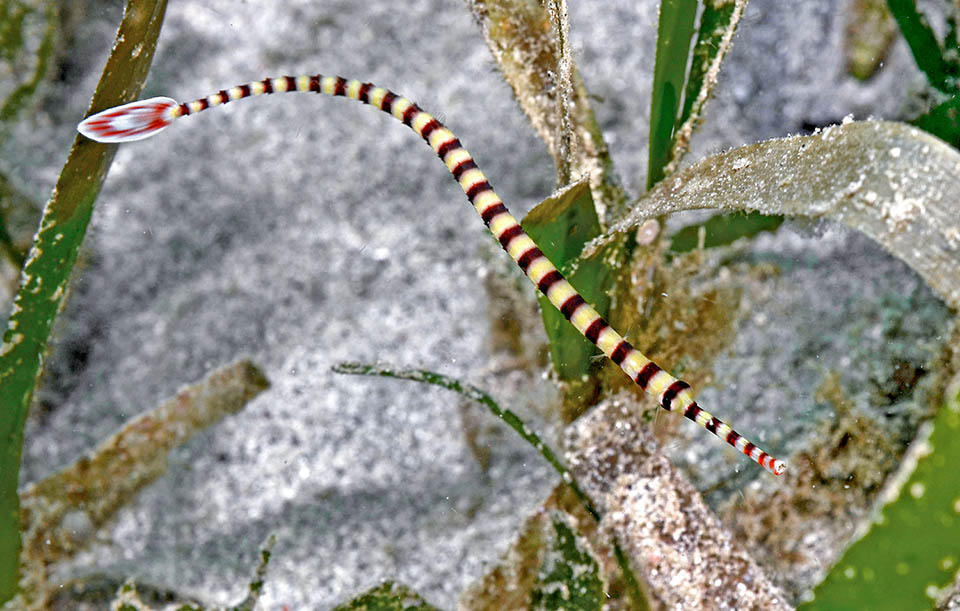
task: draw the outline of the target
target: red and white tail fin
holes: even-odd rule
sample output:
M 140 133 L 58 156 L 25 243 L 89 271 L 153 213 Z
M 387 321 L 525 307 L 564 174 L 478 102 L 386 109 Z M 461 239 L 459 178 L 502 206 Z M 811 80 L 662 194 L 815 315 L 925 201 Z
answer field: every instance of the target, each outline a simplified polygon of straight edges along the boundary
M 108 109 L 88 117 L 78 125 L 78 131 L 86 137 L 96 141 L 107 143 L 117 143 L 135 141 L 154 135 L 166 127 L 178 116 L 179 103 L 167 97 L 156 97 L 145 100 L 141 100 Z

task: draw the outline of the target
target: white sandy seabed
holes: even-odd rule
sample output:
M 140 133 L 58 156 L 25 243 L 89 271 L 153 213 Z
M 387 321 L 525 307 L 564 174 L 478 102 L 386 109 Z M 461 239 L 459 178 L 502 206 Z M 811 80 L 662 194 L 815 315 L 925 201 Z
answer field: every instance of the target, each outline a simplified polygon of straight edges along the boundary
M 41 397 L 53 411 L 42 424 L 31 420 L 22 482 L 30 482 L 90 449 L 128 418 L 157 404 L 182 386 L 246 354 L 263 367 L 274 385 L 242 411 L 174 453 L 168 473 L 119 515 L 102 542 L 80 555 L 71 571 L 129 575 L 222 605 L 242 599 L 258 546 L 270 532 L 278 535 L 265 592 L 265 608 L 325 608 L 389 578 L 407 584 L 441 607 L 454 607 L 460 590 L 484 574 L 556 482 L 556 475 L 506 428 L 496 434 L 488 472 L 483 472 L 465 443 L 455 395 L 405 382 L 337 376 L 329 366 L 344 360 L 377 361 L 436 370 L 482 386 L 521 414 L 549 395 L 540 377 L 496 375 L 509 366 L 490 347 L 490 316 L 481 278 L 508 265 L 443 167 L 410 130 L 384 115 L 350 102 L 299 95 L 245 101 L 183 120 L 158 138 L 122 147 L 103 190 L 86 244 L 88 261 L 74 287 Z M 445 121 L 471 151 L 508 205 L 521 215 L 553 190 L 552 163 L 498 73 L 467 7 L 461 2 L 294 2 L 207 0 L 171 3 L 145 95 L 168 95 L 185 101 L 264 76 L 321 72 L 372 81 L 409 96 Z M 893 81 L 915 78 L 908 52 L 898 43 L 876 81 L 864 86 L 843 79 L 838 50 L 842 9 L 831 3 L 802 3 L 783 15 L 775 2 L 752 2 L 694 156 L 799 130 L 803 122 L 828 123 L 862 107 L 896 118 Z M 574 50 L 622 178 L 633 191 L 643 183 L 656 4 L 619 0 L 596 10 L 571 2 Z M 21 160 L 22 181 L 47 194 L 104 63 L 119 16 L 119 3 L 93 4 L 79 28 L 69 89 L 54 89 L 40 116 L 48 121 L 17 136 L 47 152 L 47 165 Z

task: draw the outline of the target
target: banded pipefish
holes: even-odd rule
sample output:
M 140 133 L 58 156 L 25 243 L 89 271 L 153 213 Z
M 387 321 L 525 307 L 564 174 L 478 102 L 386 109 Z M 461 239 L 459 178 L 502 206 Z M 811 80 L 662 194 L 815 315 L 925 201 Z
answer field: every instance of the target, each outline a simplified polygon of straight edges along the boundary
M 676 378 L 646 357 L 612 328 L 563 276 L 526 233 L 498 196 L 459 139 L 433 116 L 408 99 L 373 84 L 331 76 L 314 75 L 270 78 L 233 87 L 187 103 L 181 103 L 166 97 L 156 97 L 111 108 L 90 116 L 79 124 L 78 129 L 84 136 L 100 142 L 117 143 L 139 140 L 156 134 L 177 119 L 247 97 L 284 92 L 311 92 L 344 97 L 371 105 L 402 121 L 427 142 L 444 163 L 493 235 L 525 274 L 574 327 L 616 364 L 643 390 L 654 397 L 664 410 L 677 411 L 726 442 L 775 475 L 785 472 L 785 463 L 768 454 L 697 404 L 687 383 Z

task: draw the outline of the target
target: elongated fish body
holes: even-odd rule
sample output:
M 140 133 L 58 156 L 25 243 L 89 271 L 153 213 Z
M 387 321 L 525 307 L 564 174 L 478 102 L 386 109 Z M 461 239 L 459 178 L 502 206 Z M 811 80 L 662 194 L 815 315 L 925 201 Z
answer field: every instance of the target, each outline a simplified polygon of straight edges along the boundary
M 443 162 L 491 232 L 524 273 L 573 326 L 617 365 L 642 389 L 654 397 L 666 411 L 677 411 L 726 442 L 775 475 L 784 474 L 785 463 L 768 454 L 697 404 L 687 383 L 674 377 L 641 353 L 612 328 L 563 276 L 526 233 L 495 192 L 468 152 L 450 130 L 410 100 L 373 84 L 331 76 L 314 75 L 272 78 L 233 87 L 187 103 L 179 103 L 163 96 L 123 105 L 92 115 L 79 124 L 78 129 L 84 136 L 102 142 L 117 143 L 139 140 L 157 133 L 179 118 L 246 97 L 285 92 L 312 92 L 345 97 L 371 105 L 393 116 L 408 126 L 427 142 Z

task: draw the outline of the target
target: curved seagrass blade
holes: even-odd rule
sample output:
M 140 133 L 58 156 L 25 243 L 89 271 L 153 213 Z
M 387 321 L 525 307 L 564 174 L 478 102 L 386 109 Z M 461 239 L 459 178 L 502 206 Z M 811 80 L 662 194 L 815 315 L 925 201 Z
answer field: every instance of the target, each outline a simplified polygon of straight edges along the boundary
M 815 135 L 787 137 L 742 147 L 704 160 L 668 178 L 635 204 L 631 212 L 613 226 L 610 233 L 587 246 L 589 252 L 648 218 L 676 211 L 711 208 L 830 219 L 865 233 L 916 270 L 950 307 L 960 308 L 960 221 L 956 212 L 960 196 L 960 153 L 937 138 L 906 124 L 881 121 L 868 121 L 832 126 Z

